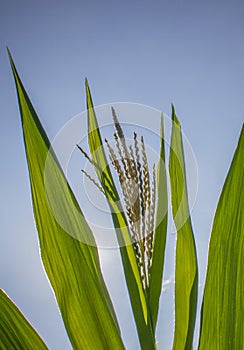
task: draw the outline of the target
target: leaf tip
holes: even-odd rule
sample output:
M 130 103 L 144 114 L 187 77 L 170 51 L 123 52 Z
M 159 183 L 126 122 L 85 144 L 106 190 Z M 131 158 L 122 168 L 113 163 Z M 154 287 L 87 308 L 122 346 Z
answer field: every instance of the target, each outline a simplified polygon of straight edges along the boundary
M 6 49 L 9 57 L 10 56 L 11 56 L 10 50 L 9 49 L 7 45 L 6 44 Z
M 91 100 L 92 102 L 91 96 L 90 89 L 88 81 L 88 79 L 89 78 L 85 77 L 85 88 L 86 92 L 87 106 L 89 110 L 90 107 L 91 102 L 92 104 Z
M 161 112 L 161 124 L 164 120 L 164 112 Z
M 12 69 L 15 70 L 16 70 L 15 67 L 11 53 L 7 45 L 6 48 L 8 56 L 11 66 Z
M 176 115 L 175 108 L 172 102 L 171 106 L 172 110 L 172 120 L 176 125 L 180 127 L 181 125 Z

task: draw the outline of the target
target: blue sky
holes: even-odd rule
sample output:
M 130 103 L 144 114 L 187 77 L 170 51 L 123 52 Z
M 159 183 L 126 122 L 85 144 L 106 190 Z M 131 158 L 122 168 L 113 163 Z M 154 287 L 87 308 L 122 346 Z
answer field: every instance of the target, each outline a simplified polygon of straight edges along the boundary
M 1 154 L 0 253 L 0 285 L 12 298 L 40 333 L 51 349 L 70 349 L 51 289 L 44 272 L 39 255 L 37 236 L 32 214 L 30 190 L 14 84 L 7 57 L 6 44 L 10 48 L 20 75 L 42 122 L 51 140 L 69 119 L 85 109 L 84 77 L 88 77 L 96 105 L 118 101 L 145 104 L 170 114 L 170 103 L 174 102 L 178 116 L 195 153 L 199 170 L 199 187 L 197 199 L 192 215 L 200 264 L 200 284 L 204 282 L 209 234 L 218 198 L 237 143 L 243 120 L 244 60 L 244 3 L 240 1 L 106 1 L 45 1 L 10 1 L 0 3 L 0 104 L 1 108 L 0 149 Z M 122 279 L 117 253 L 102 251 L 103 269 L 116 306 L 127 349 L 137 349 L 138 345 L 131 317 L 131 313 Z M 168 329 L 172 328 L 171 310 L 168 306 L 172 290 L 171 286 L 163 293 L 158 334 L 159 345 L 170 349 L 171 339 L 168 335 Z

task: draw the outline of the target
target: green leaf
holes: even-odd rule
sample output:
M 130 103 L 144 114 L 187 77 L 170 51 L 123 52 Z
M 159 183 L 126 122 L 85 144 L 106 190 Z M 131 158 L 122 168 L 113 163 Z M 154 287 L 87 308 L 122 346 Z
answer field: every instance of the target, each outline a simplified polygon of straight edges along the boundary
M 37 333 L 16 306 L 9 298 L 1 288 L 0 291 L 0 349 L 5 350 L 13 349 L 24 350 L 28 349 L 31 350 L 37 349 L 44 350 L 48 349 L 47 347 Z
M 243 268 L 244 256 L 244 230 L 243 223 L 244 201 L 243 191 L 244 137 L 244 127 L 242 127 L 238 145 L 224 185 L 221 194 L 214 219 L 209 248 L 208 265 L 201 314 L 201 322 L 199 350 L 209 349 L 224 350 L 244 348 L 244 324 L 243 320 L 244 310 L 243 302 L 244 284 L 244 272 Z
M 172 130 L 170 156 L 169 167 L 171 187 L 171 197 L 173 217 L 177 231 L 176 254 L 175 279 L 175 328 L 173 349 L 177 350 L 184 349 L 192 349 L 192 344 L 196 313 L 197 300 L 198 274 L 197 261 L 194 237 L 192 228 L 187 195 L 187 191 L 185 167 L 183 144 L 180 123 L 176 116 L 173 105 L 172 108 Z
M 24 139 L 29 171 L 33 204 L 34 214 L 39 237 L 42 260 L 56 297 L 68 335 L 74 349 L 97 350 L 104 349 L 124 349 L 112 304 L 102 277 L 97 250 L 92 233 L 83 215 L 52 150 L 49 152 L 50 144 L 46 134 L 23 87 L 11 57 L 9 54 L 16 85 L 21 116 Z M 55 218 L 49 204 L 50 200 L 55 203 L 54 212 L 62 217 L 62 222 L 80 241 L 69 235 Z M 85 241 L 94 244 L 92 245 L 81 243 Z
M 162 113 L 161 124 L 161 128 L 160 137 L 161 141 L 160 152 L 160 158 L 157 169 L 157 197 L 156 222 L 154 235 L 153 250 L 152 263 L 150 271 L 149 296 L 149 300 L 151 312 L 154 331 L 155 332 L 157 320 L 160 296 L 162 287 L 162 281 L 164 264 L 164 260 L 166 239 L 167 228 L 168 214 L 167 216 L 168 208 L 167 181 L 165 163 L 165 156 L 164 133 L 164 118 Z
M 94 166 L 99 180 L 105 192 L 111 210 L 113 222 L 115 227 L 118 243 L 120 247 L 120 252 L 130 299 L 135 320 L 141 348 L 146 350 L 155 349 L 155 341 L 152 328 L 151 317 L 149 313 L 147 301 L 143 287 L 135 254 L 132 244 L 125 216 L 119 202 L 119 196 L 110 171 L 104 150 L 96 116 L 94 109 L 90 91 L 87 79 L 86 82 L 87 105 L 88 115 L 88 138 L 91 155 L 93 160 L 98 166 Z

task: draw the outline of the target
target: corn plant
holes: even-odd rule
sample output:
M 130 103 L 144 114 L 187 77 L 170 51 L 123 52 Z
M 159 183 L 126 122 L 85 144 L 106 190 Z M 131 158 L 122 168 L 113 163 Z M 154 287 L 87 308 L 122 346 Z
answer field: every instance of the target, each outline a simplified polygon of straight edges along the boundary
M 159 302 L 162 286 L 168 215 L 167 211 L 169 199 L 172 206 L 172 213 L 177 232 L 175 263 L 175 319 L 173 349 L 192 349 L 197 307 L 198 281 L 197 255 L 188 201 L 184 153 L 180 123 L 172 105 L 172 129 L 170 153 L 168 166 L 170 176 L 171 198 L 168 197 L 165 162 L 164 119 L 162 114 L 161 125 L 159 162 L 150 169 L 143 135 L 134 134 L 132 144 L 127 143 L 115 109 L 111 113 L 114 123 L 114 146 L 106 139 L 103 143 L 89 87 L 86 80 L 89 155 L 78 145 L 81 152 L 93 166 L 97 176 L 97 180 L 84 170 L 83 172 L 103 194 L 109 206 L 115 230 L 133 314 L 141 349 L 146 350 L 157 350 L 156 336 Z M 34 214 L 39 238 L 42 261 L 51 284 L 73 349 L 105 350 L 125 349 L 116 315 L 101 271 L 98 251 L 93 234 L 65 177 L 39 119 L 25 90 L 9 52 L 9 57 L 15 81 L 21 117 L 26 154 L 30 179 Z M 209 247 L 207 273 L 201 310 L 201 317 L 198 349 L 237 350 L 243 349 L 243 302 L 242 297 L 244 289 L 243 266 L 243 190 L 244 137 L 242 129 L 237 148 L 222 191 L 214 218 Z M 5 293 L 1 289 L 0 296 L 0 349 L 48 349 L 32 327 Z M 48 185 L 50 193 L 70 228 L 82 239 L 76 239 L 67 233 L 54 217 L 46 193 L 44 174 L 48 153 L 49 157 Z M 107 159 L 108 157 L 118 177 L 120 188 L 116 187 Z

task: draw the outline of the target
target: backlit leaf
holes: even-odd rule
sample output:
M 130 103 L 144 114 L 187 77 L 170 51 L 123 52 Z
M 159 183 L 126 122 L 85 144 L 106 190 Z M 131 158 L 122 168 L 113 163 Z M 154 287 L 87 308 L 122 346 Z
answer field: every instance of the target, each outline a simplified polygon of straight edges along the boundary
M 201 350 L 209 349 L 224 350 L 234 349 L 238 350 L 244 348 L 244 305 L 243 301 L 244 291 L 244 227 L 243 223 L 244 203 L 243 182 L 244 176 L 243 172 L 244 156 L 244 127 L 242 127 L 238 145 L 224 185 L 221 193 L 214 219 L 209 248 L 208 263 L 207 273 L 202 306 L 201 324 L 199 348 Z
M 191 222 L 187 194 L 186 176 L 184 154 L 181 127 L 172 105 L 172 129 L 170 155 L 169 167 L 171 188 L 171 198 L 173 217 L 177 231 L 176 252 L 175 281 L 175 326 L 173 350 L 183 350 L 192 349 L 192 344 L 196 313 L 197 300 L 198 274 L 197 261 L 194 237 Z
M 25 349 L 33 350 L 37 349 L 42 350 L 47 350 L 47 347 L 33 328 L 20 311 L 4 292 L 4 291 L 0 289 L 0 349 L 5 350 L 15 349 L 22 350 L 27 350 Z
M 28 97 L 21 82 L 11 57 L 9 56 L 15 80 L 20 110 L 26 153 L 28 164 L 34 213 L 40 243 L 41 255 L 45 269 L 54 291 L 68 335 L 74 349 L 96 350 L 101 349 L 124 349 L 115 315 L 101 272 L 98 255 L 93 236 L 91 231 L 66 180 L 62 171 L 52 150 L 49 152 L 50 144 L 46 134 Z M 51 200 L 55 205 L 54 212 L 62 218 L 62 226 L 54 216 L 49 204 Z M 64 224 L 80 240 L 74 238 L 63 229 Z M 48 154 L 48 169 L 46 162 Z M 94 245 L 82 243 L 87 242 Z
M 160 159 L 158 164 L 157 175 L 157 196 L 156 223 L 155 228 L 153 248 L 152 265 L 150 271 L 149 296 L 150 306 L 151 312 L 154 331 L 155 333 L 156 324 L 157 320 L 160 296 L 162 287 L 163 272 L 164 264 L 164 260 L 167 228 L 168 210 L 168 204 L 167 183 L 165 163 L 164 124 L 164 118 L 162 113 L 161 124 L 161 128 L 160 137 L 161 141 L 160 152 Z
M 130 233 L 128 229 L 126 219 L 122 209 L 119 203 L 119 196 L 110 171 L 104 150 L 96 116 L 88 83 L 86 80 L 87 107 L 88 111 L 88 136 L 90 151 L 93 160 L 99 167 L 95 167 L 96 172 L 102 186 L 103 186 L 111 211 L 118 242 L 127 285 L 131 303 L 136 324 L 141 347 L 144 350 L 155 349 L 155 343 L 150 315 L 148 309 L 147 300 L 143 288 L 138 266 L 133 247 L 131 243 Z

